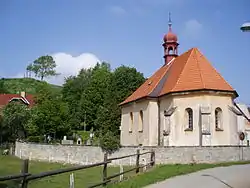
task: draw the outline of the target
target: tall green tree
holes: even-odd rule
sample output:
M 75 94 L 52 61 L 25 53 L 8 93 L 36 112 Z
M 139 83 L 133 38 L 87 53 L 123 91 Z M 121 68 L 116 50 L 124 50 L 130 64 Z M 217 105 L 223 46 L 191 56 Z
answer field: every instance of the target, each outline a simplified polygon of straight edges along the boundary
M 132 68 L 124 66 L 120 66 L 113 72 L 110 83 L 108 87 L 108 91 L 105 95 L 104 104 L 98 111 L 97 115 L 96 124 L 100 125 L 99 131 L 100 141 L 101 147 L 108 152 L 112 152 L 118 148 L 120 140 L 119 139 L 120 133 L 119 129 L 121 120 L 121 110 L 119 104 L 123 101 L 137 89 L 141 84 L 145 82 L 145 79 L 142 73 L 138 72 L 135 68 Z
M 5 86 L 4 82 L 4 78 L 1 78 L 0 81 L 0 94 L 8 93 L 8 91 L 6 87 Z
M 77 76 L 71 76 L 67 78 L 63 86 L 62 93 L 63 97 L 63 101 L 64 101 L 68 104 L 70 113 L 69 123 L 71 127 L 75 130 L 81 129 L 82 127 L 83 122 L 86 118 L 85 119 L 86 115 L 81 111 L 82 108 L 79 103 L 83 94 L 87 88 L 90 82 L 92 73 L 92 69 L 82 69 Z
M 24 138 L 26 137 L 28 133 L 27 124 L 31 116 L 31 113 L 29 108 L 24 104 L 23 105 L 21 101 L 14 102 L 14 100 L 4 107 L 3 111 L 2 130 L 5 130 L 5 136 L 8 136 L 9 141 L 15 141 L 15 139 L 20 138 Z
M 56 64 L 52 56 L 46 55 L 47 56 L 42 56 L 37 59 L 32 63 L 27 66 L 26 70 L 34 73 L 36 77 L 39 77 L 42 81 L 45 78 L 51 76 L 55 76 L 59 74 L 55 72 L 57 71 L 54 69 L 56 68 Z
M 49 134 L 56 137 L 57 138 L 62 139 L 64 135 L 69 135 L 71 131 L 71 129 L 68 123 L 69 116 L 69 112 L 68 107 L 66 103 L 62 101 L 62 95 L 61 95 L 50 88 L 48 84 L 47 85 L 43 85 L 40 89 L 40 91 L 37 95 L 35 99 L 35 106 L 34 108 L 33 106 L 31 119 L 29 123 L 30 126 L 33 127 L 33 134 L 40 135 Z
M 102 108 L 104 106 L 105 98 L 109 88 L 112 73 L 111 72 L 110 64 L 109 64 L 105 62 L 100 63 L 102 64 L 98 64 L 93 68 L 91 76 L 90 81 L 86 89 L 82 94 L 81 99 L 79 103 L 80 106 L 79 109 L 82 114 L 84 114 L 85 122 L 89 128 L 94 128 L 94 130 L 98 130 L 100 126 L 96 121 L 98 109 Z

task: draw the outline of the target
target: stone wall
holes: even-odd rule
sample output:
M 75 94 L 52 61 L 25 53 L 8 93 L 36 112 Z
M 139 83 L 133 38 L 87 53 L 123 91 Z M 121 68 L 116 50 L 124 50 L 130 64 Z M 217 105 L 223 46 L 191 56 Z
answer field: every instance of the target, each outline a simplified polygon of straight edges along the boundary
M 215 146 L 213 147 L 147 147 L 139 148 L 141 152 L 150 151 L 152 148 L 155 152 L 155 156 L 156 164 L 165 164 L 178 163 L 182 164 L 189 163 L 205 163 L 224 162 L 246 160 L 250 160 L 250 147 L 228 146 Z M 26 143 L 16 142 L 15 151 L 15 155 L 21 158 L 28 158 L 31 160 L 39 160 L 43 161 L 56 162 L 78 164 L 88 164 L 95 163 L 103 161 L 104 155 L 102 151 L 99 147 L 85 146 L 76 146 L 54 145 L 40 144 Z M 108 157 L 115 157 L 128 155 L 137 153 L 136 152 L 137 147 L 123 147 L 118 151 Z M 112 164 L 117 165 L 121 164 L 126 165 L 134 165 L 136 157 L 129 157 L 121 160 L 113 161 Z M 145 155 L 141 156 L 141 160 L 145 160 L 148 162 L 150 158 L 150 153 Z

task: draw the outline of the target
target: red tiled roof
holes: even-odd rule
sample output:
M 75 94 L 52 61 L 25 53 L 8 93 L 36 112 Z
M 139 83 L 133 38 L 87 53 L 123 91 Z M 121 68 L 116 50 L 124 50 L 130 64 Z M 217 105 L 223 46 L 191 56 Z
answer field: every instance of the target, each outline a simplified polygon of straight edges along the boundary
M 233 92 L 237 95 L 236 91 L 231 87 L 215 69 L 209 62 L 201 52 L 197 48 L 193 48 L 178 57 L 168 64 L 163 66 L 152 76 L 144 83 L 130 96 L 120 105 L 124 104 L 146 97 L 159 97 L 170 93 L 177 92 L 200 90 L 212 90 Z
M 8 104 L 10 101 L 11 100 L 15 98 L 23 99 L 25 101 L 27 100 L 29 102 L 29 106 L 33 106 L 34 104 L 34 99 L 33 95 L 27 94 L 25 98 L 22 97 L 18 94 L 0 94 L 0 106 L 4 106 Z

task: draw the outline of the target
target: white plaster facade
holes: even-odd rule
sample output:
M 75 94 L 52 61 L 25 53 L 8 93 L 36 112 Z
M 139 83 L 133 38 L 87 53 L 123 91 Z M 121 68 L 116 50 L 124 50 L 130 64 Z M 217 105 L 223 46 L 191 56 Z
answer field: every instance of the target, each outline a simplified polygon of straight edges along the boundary
M 121 129 L 121 146 L 136 146 L 140 145 L 145 146 L 155 146 L 159 145 L 164 146 L 204 146 L 233 145 L 246 144 L 246 142 L 242 143 L 239 138 L 239 132 L 241 131 L 246 132 L 246 122 L 244 117 L 238 115 L 240 114 L 234 106 L 233 95 L 229 93 L 211 92 L 197 92 L 187 93 L 187 92 L 174 95 L 169 95 L 153 99 L 143 99 L 129 103 L 123 106 L 122 106 Z M 139 125 L 141 120 L 140 111 L 143 111 L 143 128 L 141 132 Z M 187 108 L 192 109 L 192 117 L 188 117 Z M 215 112 L 216 108 L 221 109 L 219 118 Z M 192 128 L 188 128 L 191 121 Z M 244 109 L 248 115 L 249 116 L 248 110 Z M 217 127 L 216 124 L 216 115 L 217 117 Z M 133 117 L 131 122 L 131 113 Z

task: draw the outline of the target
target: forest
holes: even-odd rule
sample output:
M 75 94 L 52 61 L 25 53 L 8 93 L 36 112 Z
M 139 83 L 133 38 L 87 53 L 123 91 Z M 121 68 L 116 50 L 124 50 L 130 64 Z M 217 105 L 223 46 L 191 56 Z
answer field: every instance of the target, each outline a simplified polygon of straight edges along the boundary
M 43 80 L 49 76 L 54 76 L 61 73 L 55 73 L 56 64 L 51 56 L 42 56 L 36 60 L 31 64 L 27 66 L 27 71 L 35 74 L 35 76 L 41 80 L 39 85 L 36 89 L 35 98 L 35 105 L 31 108 L 21 103 L 10 103 L 1 109 L 2 114 L 0 121 L 0 135 L 2 142 L 13 142 L 17 139 L 20 139 L 32 142 L 44 142 L 47 134 L 51 136 L 53 142 L 60 142 L 64 135 L 75 140 L 77 135 L 81 137 L 85 142 L 89 137 L 89 132 L 94 133 L 93 144 L 99 145 L 105 150 L 111 152 L 120 147 L 119 143 L 121 112 L 121 108 L 119 104 L 135 91 L 145 80 L 144 76 L 134 68 L 123 65 L 112 70 L 110 64 L 106 62 L 98 63 L 92 68 L 79 70 L 79 75 L 67 77 L 61 89 L 56 89 Z M 3 79 L 0 80 L 0 93 L 10 93 L 7 88 Z

